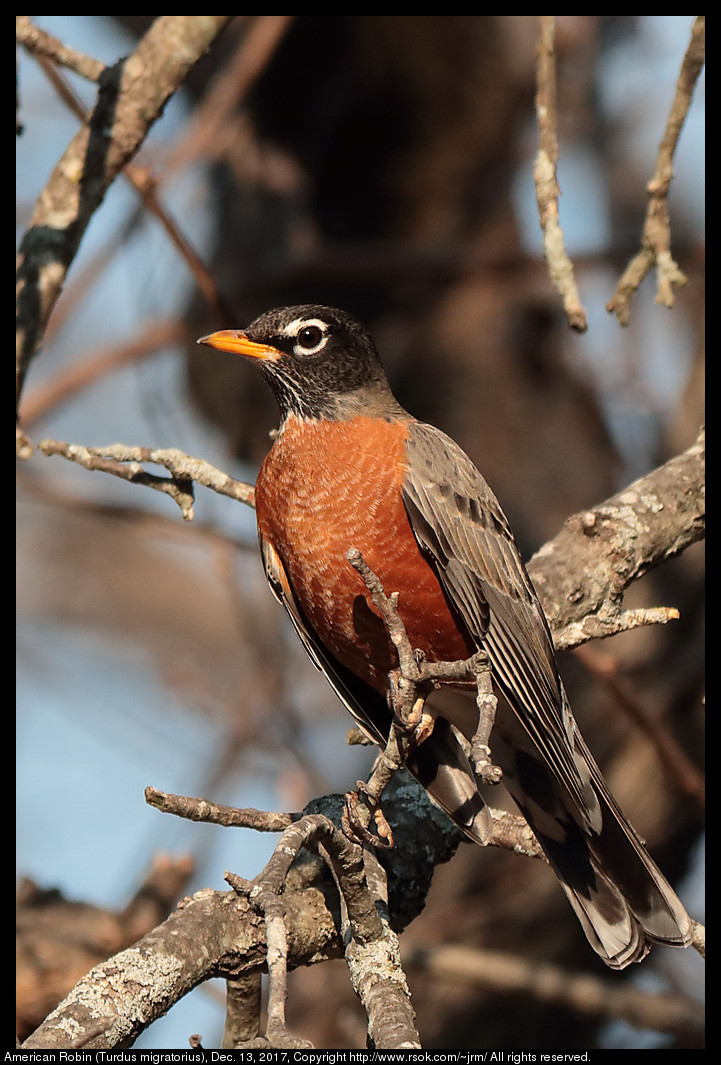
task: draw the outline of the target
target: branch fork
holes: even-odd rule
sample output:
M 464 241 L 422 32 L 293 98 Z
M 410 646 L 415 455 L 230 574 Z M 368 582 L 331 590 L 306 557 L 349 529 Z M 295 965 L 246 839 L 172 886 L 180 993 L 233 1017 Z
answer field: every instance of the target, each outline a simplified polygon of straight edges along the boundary
M 388 922 L 387 893 L 383 871 L 362 847 L 350 841 L 329 818 L 321 814 L 307 814 L 285 830 L 278 845 L 262 873 L 252 883 L 232 873 L 226 873 L 225 880 L 265 921 L 269 988 L 266 1035 L 229 1043 L 226 1028 L 226 1043 L 236 1049 L 264 1048 L 312 1049 L 312 1044 L 293 1035 L 288 1029 L 285 1017 L 287 987 L 288 934 L 283 893 L 290 870 L 303 847 L 314 850 L 328 866 L 337 886 L 340 900 L 346 959 L 354 988 L 366 1008 L 369 1019 L 369 1037 L 375 1046 L 420 1047 L 405 976 L 400 966 L 398 941 Z M 381 984 L 384 994 L 377 994 Z

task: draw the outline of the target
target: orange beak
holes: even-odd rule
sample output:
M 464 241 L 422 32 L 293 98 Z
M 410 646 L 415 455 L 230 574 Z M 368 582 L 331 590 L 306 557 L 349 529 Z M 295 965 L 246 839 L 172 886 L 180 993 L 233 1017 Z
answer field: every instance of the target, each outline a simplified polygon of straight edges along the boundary
M 221 330 L 198 339 L 197 343 L 209 346 L 217 350 L 268 361 L 276 361 L 282 354 L 274 347 L 253 341 L 241 330 Z

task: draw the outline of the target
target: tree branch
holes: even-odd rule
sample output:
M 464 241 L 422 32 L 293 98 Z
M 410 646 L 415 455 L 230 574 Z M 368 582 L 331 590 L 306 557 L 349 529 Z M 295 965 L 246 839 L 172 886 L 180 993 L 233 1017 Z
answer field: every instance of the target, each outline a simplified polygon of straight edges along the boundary
M 118 1049 L 130 1047 L 142 1032 L 190 990 L 210 978 L 228 975 L 235 977 L 256 971 L 265 964 L 265 931 L 246 901 L 232 892 L 218 892 L 204 888 L 184 903 L 164 922 L 134 945 L 89 971 L 67 997 L 23 1044 L 23 1049 L 50 1049 L 81 1045 L 89 1049 Z M 305 964 L 310 956 L 320 959 L 339 955 L 340 945 L 334 920 L 318 889 L 290 891 L 286 899 L 289 934 L 289 957 L 294 964 Z
M 69 46 L 33 24 L 28 16 L 16 16 L 16 40 L 24 45 L 30 53 L 46 58 L 71 70 L 87 80 L 97 82 L 106 68 L 105 64 Z
M 587 318 L 578 293 L 572 264 L 565 248 L 563 233 L 559 221 L 559 202 L 560 190 L 557 179 L 558 145 L 556 130 L 556 83 L 555 16 L 539 16 L 540 22 L 537 50 L 537 76 L 536 109 L 539 133 L 539 145 L 534 167 L 534 180 L 540 223 L 544 240 L 544 250 L 551 280 L 562 298 L 564 308 L 570 327 L 581 334 L 587 330 Z
M 625 589 L 640 576 L 705 537 L 705 434 L 702 430 L 694 445 L 597 506 L 568 518 L 558 535 L 539 549 L 527 565 L 550 624 L 557 648 L 571 648 L 591 639 L 604 637 L 640 624 L 670 620 L 676 612 L 661 607 L 648 611 L 623 612 L 620 606 Z
M 51 312 L 63 288 L 67 272 L 90 220 L 113 180 L 136 153 L 154 122 L 161 116 L 165 104 L 232 16 L 158 16 L 131 56 L 101 71 L 96 106 L 63 154 L 39 198 L 18 252 L 17 297 L 16 402 L 18 404 L 27 369 L 41 342 Z
M 193 520 L 194 482 L 248 505 L 254 506 L 254 487 L 231 477 L 205 461 L 192 457 L 175 448 L 155 449 L 118 444 L 101 447 L 85 447 L 45 438 L 37 447 L 47 455 L 59 455 L 90 470 L 97 470 L 168 494 L 180 507 L 184 520 Z M 149 473 L 142 468 L 142 463 L 161 465 L 172 475 L 166 478 Z
M 674 304 L 673 287 L 686 285 L 687 279 L 671 256 L 671 242 L 668 195 L 673 174 L 673 159 L 679 138 L 705 58 L 705 16 L 697 16 L 692 30 L 691 39 L 684 57 L 666 127 L 659 147 L 654 175 L 647 186 L 649 200 L 642 233 L 641 249 L 628 264 L 606 309 L 615 313 L 621 325 L 628 325 L 630 300 L 649 271 L 655 264 L 657 272 L 657 287 L 656 302 L 669 308 Z

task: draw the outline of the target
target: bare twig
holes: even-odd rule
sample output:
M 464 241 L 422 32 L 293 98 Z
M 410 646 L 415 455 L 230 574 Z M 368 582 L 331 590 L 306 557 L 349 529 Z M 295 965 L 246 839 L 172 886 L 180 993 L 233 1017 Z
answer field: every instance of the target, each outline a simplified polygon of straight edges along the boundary
M 540 549 L 528 564 L 559 650 L 570 649 L 592 639 L 601 638 L 642 625 L 664 623 L 678 617 L 675 608 L 659 607 L 622 611 L 621 604 L 625 588 L 644 573 L 705 536 L 705 434 L 703 429 L 694 445 L 596 507 L 569 517 L 560 533 Z M 153 449 L 117 444 L 97 449 L 47 439 L 38 445 L 46 454 L 57 454 L 91 469 L 95 469 L 175 495 L 185 517 L 192 517 L 192 496 L 187 483 L 192 480 L 253 507 L 254 486 L 236 480 L 206 462 L 173 449 Z M 367 583 L 390 627 L 389 632 L 399 650 L 401 672 L 411 683 L 476 680 L 481 662 L 472 658 L 464 663 L 418 663 L 407 641 L 394 596 L 386 597 L 380 582 L 355 551 L 349 559 Z M 148 474 L 140 465 L 145 462 L 162 464 L 172 474 L 170 480 Z
M 269 981 L 269 991 L 267 1009 L 266 1036 L 252 1039 L 244 1047 L 264 1047 L 288 1049 L 312 1049 L 311 1043 L 293 1035 L 288 1031 L 285 1016 L 285 1006 L 287 994 L 287 977 L 288 943 L 286 928 L 286 909 L 281 894 L 283 883 L 275 884 L 262 874 L 256 883 L 251 883 L 231 873 L 226 873 L 225 879 L 241 897 L 246 897 L 252 905 L 264 917 L 266 937 L 266 959 Z
M 179 473 L 167 478 L 148 473 L 140 463 L 144 460 L 141 456 L 129 458 L 126 450 L 114 444 L 106 448 L 88 448 L 47 439 L 40 442 L 39 449 L 48 455 L 60 455 L 89 469 L 107 473 L 130 482 L 141 484 L 167 495 L 175 501 L 181 510 L 184 520 L 191 521 L 193 516 L 194 491 L 192 479 Z M 153 461 L 146 451 L 145 461 Z
M 235 808 L 212 802 L 205 799 L 167 793 L 149 786 L 145 790 L 146 802 L 161 812 L 200 822 L 206 822 L 228 827 L 246 828 L 262 832 L 282 832 L 308 815 L 301 813 L 294 813 L 263 811 L 252 808 Z M 493 822 L 493 833 L 486 845 L 515 851 L 526 856 L 546 860 L 545 856 L 524 818 L 520 814 L 494 809 L 490 809 Z M 381 789 L 373 784 L 373 774 L 366 785 L 360 785 L 372 796 L 378 795 L 378 801 L 390 778 L 402 765 L 401 761 L 389 767 L 388 776 Z M 385 759 L 381 757 L 374 772 Z
M 216 156 L 227 147 L 227 138 L 222 136 L 223 129 L 228 121 L 238 122 L 238 111 L 250 90 L 267 66 L 293 21 L 295 16 L 255 15 L 241 38 L 234 53 L 229 58 L 200 102 L 189 122 L 185 134 L 168 156 L 165 167 L 166 175 L 173 173 L 200 155 Z
M 347 916 L 346 957 L 353 986 L 368 1012 L 370 1033 L 376 1046 L 389 1047 L 419 1046 L 405 977 L 400 967 L 398 942 L 387 921 L 380 917 L 366 877 L 363 849 L 348 841 L 326 816 L 309 814 L 286 830 L 263 872 L 251 883 L 231 874 L 226 874 L 227 882 L 263 914 L 266 926 L 269 985 L 267 1036 L 252 1041 L 252 1046 L 301 1047 L 310 1045 L 288 1033 L 285 1020 L 287 957 L 287 940 L 284 902 L 281 896 L 291 866 L 302 848 L 311 846 L 325 859 L 335 878 Z
M 634 629 L 651 625 L 666 624 L 680 617 L 678 609 L 670 607 L 654 607 L 620 610 L 616 604 L 606 614 L 604 610 L 592 616 L 587 616 L 578 622 L 569 624 L 560 631 L 554 632 L 554 645 L 557 650 L 571 650 L 591 640 L 604 638 Z
M 665 131 L 659 147 L 654 175 L 647 186 L 649 200 L 641 238 L 642 247 L 627 266 L 607 307 L 607 311 L 615 313 L 621 325 L 628 325 L 630 300 L 649 271 L 655 265 L 657 273 L 657 287 L 656 302 L 669 308 L 674 304 L 673 287 L 685 285 L 688 281 L 670 254 L 671 240 L 668 206 L 668 194 L 673 174 L 673 159 L 678 141 L 705 58 L 705 16 L 697 16 L 692 29 L 691 39 L 684 57 Z
M 193 520 L 193 482 L 197 483 L 250 506 L 254 506 L 254 487 L 231 477 L 205 461 L 194 458 L 176 449 L 155 449 L 118 444 L 101 447 L 85 447 L 45 438 L 37 445 L 46 455 L 59 455 L 88 469 L 101 471 L 132 482 L 141 484 L 169 495 L 178 504 L 185 520 Z M 142 466 L 143 462 L 164 466 L 172 476 L 167 478 L 148 473 Z
M 526 820 L 519 814 L 497 809 L 489 808 L 492 820 L 492 832 L 485 845 L 512 851 L 520 855 L 546 862 L 547 858 Z
M 556 130 L 555 16 L 539 16 L 540 24 L 537 51 L 538 56 L 536 106 L 539 134 L 539 146 L 534 167 L 534 179 L 541 228 L 543 232 L 545 254 L 551 279 L 562 298 L 564 308 L 570 327 L 581 334 L 587 330 L 586 313 L 581 303 L 574 276 L 573 266 L 566 252 L 562 230 L 560 226 L 558 201 L 560 193 L 557 177 L 558 145 Z
M 59 296 L 85 230 L 112 181 L 136 153 L 154 122 L 159 118 L 166 103 L 232 16 L 158 16 L 131 56 L 104 70 L 100 76 L 97 102 L 91 114 L 63 154 L 39 198 L 18 253 L 17 286 L 16 405 L 19 401 L 27 369 L 40 345 L 51 312 Z
M 105 69 L 105 64 L 74 49 L 33 24 L 28 16 L 16 16 L 16 40 L 24 45 L 31 54 L 44 57 L 71 70 L 90 81 L 97 82 Z
M 230 311 L 218 289 L 215 279 L 177 223 L 160 201 L 158 195 L 158 179 L 149 167 L 130 163 L 123 170 L 123 176 L 139 195 L 146 210 L 158 220 L 193 276 L 200 292 L 213 312 L 229 321 Z M 47 77 L 62 100 L 82 123 L 87 119 L 84 105 L 65 79 L 52 63 L 40 56 L 39 62 Z
M 145 799 L 148 804 L 161 812 L 170 814 L 194 821 L 211 823 L 229 827 L 241 827 L 263 832 L 281 832 L 300 819 L 302 814 L 260 811 L 253 808 L 239 809 L 211 802 L 207 800 L 163 792 L 148 785 L 145 790 Z

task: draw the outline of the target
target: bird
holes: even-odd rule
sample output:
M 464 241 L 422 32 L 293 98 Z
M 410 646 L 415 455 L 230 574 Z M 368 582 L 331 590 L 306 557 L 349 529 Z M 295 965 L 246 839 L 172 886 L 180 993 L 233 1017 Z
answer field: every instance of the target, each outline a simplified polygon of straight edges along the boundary
M 683 947 L 692 941 L 692 924 L 687 912 L 611 794 L 573 716 L 558 669 L 549 626 L 503 510 L 487 482 L 460 446 L 440 429 L 412 417 L 394 396 L 373 339 L 363 325 L 347 312 L 315 303 L 265 311 L 244 329 L 224 329 L 198 339 L 197 343 L 239 355 L 261 369 L 279 405 L 280 425 L 255 482 L 255 505 L 260 549 L 269 586 L 285 608 L 309 656 L 367 736 L 383 749 L 393 721 L 388 675 L 398 664 L 396 651 L 366 583 L 347 558 L 356 550 L 388 591 L 398 592 L 396 608 L 412 647 L 428 662 L 452 662 L 485 651 L 499 703 L 489 743 L 507 790 L 532 829 L 596 953 L 613 970 L 641 960 L 654 942 Z M 434 728 L 408 757 L 407 767 L 467 837 L 483 846 L 493 825 L 467 752 L 479 720 L 474 690 L 441 685 L 425 700 Z

